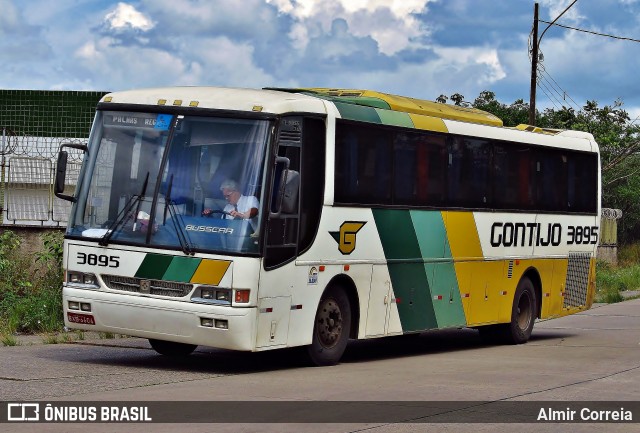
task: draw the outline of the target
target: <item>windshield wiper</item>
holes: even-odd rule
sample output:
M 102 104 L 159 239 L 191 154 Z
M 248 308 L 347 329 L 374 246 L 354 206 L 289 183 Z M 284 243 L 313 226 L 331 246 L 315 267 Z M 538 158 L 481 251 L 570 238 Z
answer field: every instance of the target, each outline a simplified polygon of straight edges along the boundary
M 126 216 L 130 215 L 130 212 L 133 206 L 137 204 L 136 213 L 134 220 L 134 231 L 137 220 L 137 215 L 140 209 L 141 203 L 145 196 L 148 184 L 149 176 L 149 172 L 147 172 L 140 194 L 134 195 L 128 200 L 123 209 L 116 218 L 99 241 L 99 245 L 103 246 L 107 246 L 109 241 L 115 232 L 119 224 L 125 220 Z
M 189 242 L 188 235 L 182 226 L 183 222 L 182 218 L 179 218 L 175 208 L 175 203 L 171 199 L 171 193 L 173 181 L 173 173 L 170 178 L 165 197 L 165 206 L 163 218 L 163 226 L 166 222 L 166 213 L 168 209 L 180 244 L 183 252 L 186 255 L 193 255 L 194 252 Z

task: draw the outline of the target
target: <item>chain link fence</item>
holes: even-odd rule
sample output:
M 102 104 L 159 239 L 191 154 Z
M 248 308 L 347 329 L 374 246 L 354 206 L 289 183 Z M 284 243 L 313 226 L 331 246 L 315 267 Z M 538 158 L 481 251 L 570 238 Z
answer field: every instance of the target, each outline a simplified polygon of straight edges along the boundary
M 0 90 L 0 224 L 6 225 L 66 226 L 70 203 L 56 198 L 53 194 L 56 158 L 61 143 L 77 143 L 86 144 L 93 119 L 97 102 L 107 92 Z M 67 182 L 71 184 L 64 190 L 73 193 L 81 163 L 81 153 L 71 151 L 69 155 Z

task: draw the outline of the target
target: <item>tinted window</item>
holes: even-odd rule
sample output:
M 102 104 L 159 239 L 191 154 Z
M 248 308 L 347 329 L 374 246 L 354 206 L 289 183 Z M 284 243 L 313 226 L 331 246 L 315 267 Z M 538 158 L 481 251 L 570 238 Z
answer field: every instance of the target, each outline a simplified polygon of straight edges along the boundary
M 529 147 L 515 144 L 496 142 L 493 147 L 493 162 L 492 166 L 493 186 L 493 206 L 498 209 L 532 209 L 534 205 L 533 187 L 534 163 L 531 157 L 532 152 Z
M 597 155 L 569 150 L 463 136 L 442 134 L 373 125 L 362 125 L 338 120 L 336 139 L 336 168 L 335 203 L 389 206 L 520 210 L 535 210 L 557 212 L 595 213 L 597 209 Z
M 441 206 L 446 196 L 447 150 L 445 138 L 434 134 L 422 133 L 406 133 L 402 132 L 395 135 L 394 146 L 394 180 L 393 203 L 397 205 L 426 206 Z
M 449 143 L 448 178 L 448 205 L 455 207 L 486 207 L 490 202 L 491 189 L 489 184 L 491 153 L 490 143 L 484 140 L 458 136 L 453 136 Z
M 393 137 L 388 131 L 371 128 L 339 123 L 336 136 L 336 184 L 335 197 L 336 201 L 345 203 L 380 204 L 391 204 L 391 178 L 392 168 L 391 147 Z

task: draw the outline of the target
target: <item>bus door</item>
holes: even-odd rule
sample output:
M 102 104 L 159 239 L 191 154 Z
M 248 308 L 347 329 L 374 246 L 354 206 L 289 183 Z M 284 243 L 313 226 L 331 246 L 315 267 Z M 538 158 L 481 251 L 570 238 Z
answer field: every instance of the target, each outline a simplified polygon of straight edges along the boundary
M 291 296 L 295 285 L 293 260 L 298 254 L 299 239 L 300 207 L 299 193 L 300 185 L 300 162 L 302 138 L 302 119 L 298 117 L 290 117 L 281 119 L 278 131 L 278 138 L 274 150 L 275 154 L 270 199 L 267 210 L 268 214 L 265 238 L 265 249 L 264 268 L 261 272 L 259 295 L 259 311 L 256 347 L 278 345 L 287 343 L 292 301 Z

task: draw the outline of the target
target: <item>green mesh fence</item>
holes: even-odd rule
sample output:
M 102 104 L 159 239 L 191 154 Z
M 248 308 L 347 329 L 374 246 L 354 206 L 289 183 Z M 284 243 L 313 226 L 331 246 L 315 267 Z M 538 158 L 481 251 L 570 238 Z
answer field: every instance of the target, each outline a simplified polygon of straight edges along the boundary
M 97 103 L 106 92 L 54 91 L 14 90 L 0 90 L 0 128 L 5 129 L 5 136 L 18 137 L 23 137 L 27 136 L 45 138 L 87 138 Z M 13 149 L 16 140 L 9 144 L 10 149 L 4 149 L 12 153 L 28 153 L 27 149 Z M 29 140 L 20 140 L 21 147 L 30 146 Z
M 56 225 L 65 224 L 68 211 L 68 203 L 55 198 L 52 193 L 52 188 L 56 157 L 60 144 L 69 142 L 86 143 L 89 134 L 97 103 L 106 92 L 58 91 L 15 90 L 0 90 L 0 224 L 25 224 Z M 78 166 L 75 171 L 79 168 L 81 154 L 73 151 L 70 155 L 70 164 Z

